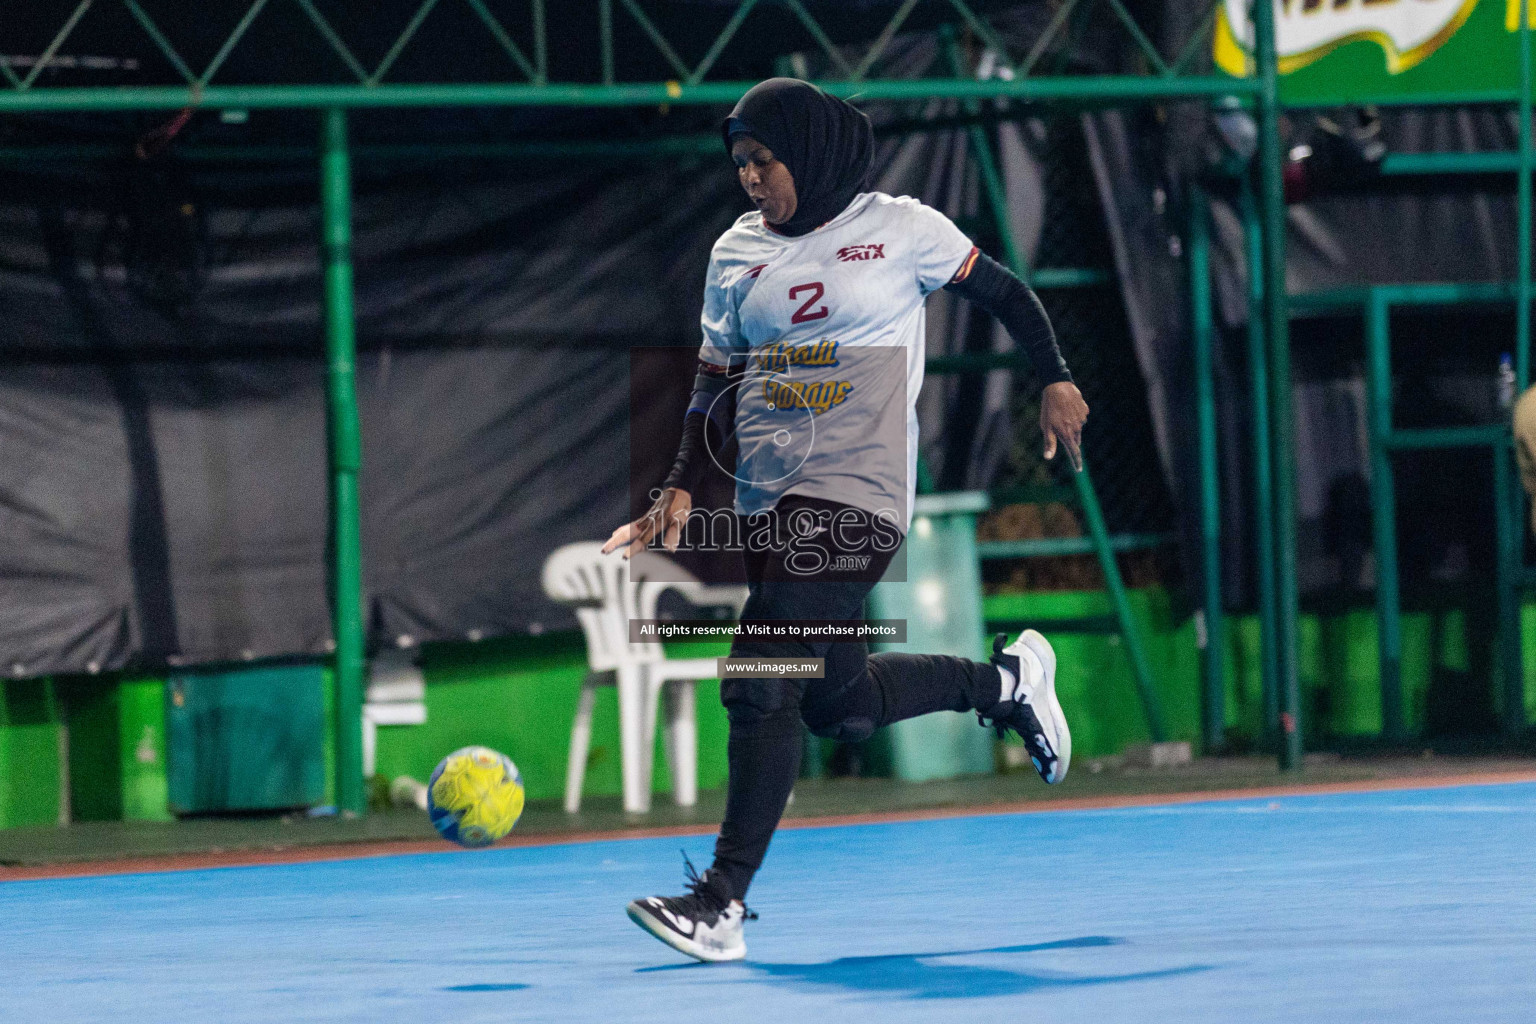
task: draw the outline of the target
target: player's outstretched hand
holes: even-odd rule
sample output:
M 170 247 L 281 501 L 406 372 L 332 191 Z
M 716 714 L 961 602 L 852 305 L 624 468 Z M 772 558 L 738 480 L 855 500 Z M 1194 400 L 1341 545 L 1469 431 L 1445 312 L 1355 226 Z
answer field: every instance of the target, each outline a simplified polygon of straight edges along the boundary
M 680 541 L 682 529 L 691 510 L 691 495 L 686 491 L 676 488 L 668 488 L 663 490 L 649 510 L 639 518 L 616 529 L 602 548 L 602 553 L 606 554 L 623 547 L 623 558 L 628 559 L 645 548 L 665 523 L 663 543 L 668 552 L 675 552 Z
M 1043 457 L 1048 460 L 1055 458 L 1058 441 L 1065 449 L 1074 471 L 1080 472 L 1082 468 L 1081 443 L 1082 429 L 1088 415 L 1089 408 L 1076 385 L 1068 380 L 1047 385 L 1042 392 L 1040 421 L 1044 439 Z

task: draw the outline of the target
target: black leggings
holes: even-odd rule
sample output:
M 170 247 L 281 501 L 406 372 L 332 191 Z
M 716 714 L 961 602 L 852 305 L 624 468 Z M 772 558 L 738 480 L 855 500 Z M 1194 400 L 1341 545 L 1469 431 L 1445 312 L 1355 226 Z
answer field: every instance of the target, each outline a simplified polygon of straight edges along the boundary
M 999 699 L 999 676 L 991 665 L 955 656 L 888 653 L 869 655 L 865 642 L 738 639 L 732 644 L 731 657 L 825 659 L 824 679 L 732 678 L 722 682 L 722 699 L 729 717 L 727 807 L 715 851 L 714 871 L 726 879 L 735 898 L 743 898 L 763 859 L 799 772 L 802 751 L 801 722 L 815 735 L 845 742 L 861 742 L 883 725 L 940 710 L 962 711 L 991 707 Z M 801 619 L 863 620 L 865 598 L 884 571 L 894 552 L 875 552 L 871 565 L 859 572 L 824 571 L 808 576 L 787 570 L 784 552 L 748 552 L 745 557 L 750 593 L 742 620 Z M 825 518 L 848 506 L 790 494 L 774 509 L 781 519 L 799 508 Z M 835 555 L 846 540 L 869 541 L 867 532 L 830 530 L 819 535 L 825 551 Z

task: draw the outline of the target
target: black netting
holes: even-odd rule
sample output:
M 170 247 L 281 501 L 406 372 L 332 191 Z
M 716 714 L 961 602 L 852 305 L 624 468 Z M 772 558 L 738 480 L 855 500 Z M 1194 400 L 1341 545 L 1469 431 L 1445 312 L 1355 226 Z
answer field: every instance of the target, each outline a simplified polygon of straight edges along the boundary
M 1042 233 L 1034 261 L 1035 268 L 1073 268 L 1103 272 L 1103 282 L 1085 286 L 1039 289 L 1065 357 L 1091 410 L 1083 447 L 1110 533 L 1165 533 L 1175 529 L 1175 511 L 1156 448 L 1144 381 L 1132 347 L 1129 327 L 1114 273 L 1110 243 L 1079 120 L 1071 115 L 1045 121 L 1034 135 L 1046 191 Z M 993 489 L 1003 494 L 1002 506 L 981 527 L 984 540 L 1082 536 L 1089 532 L 1063 459 L 1046 463 L 1042 454 L 1038 391 L 1021 387 L 1015 396 L 1015 436 L 1009 459 Z M 986 565 L 986 581 L 1004 588 L 1101 587 L 1102 579 L 1095 555 L 998 561 Z M 1133 585 L 1168 578 L 1172 561 L 1144 551 L 1120 556 L 1121 570 Z
M 1104 283 L 1085 287 L 1041 289 L 1040 294 L 1075 379 L 1092 410 L 1085 432 L 1085 450 L 1109 529 L 1113 532 L 1159 532 L 1173 529 L 1174 511 L 1154 442 L 1144 380 L 1132 350 L 1128 322 L 1114 279 L 1109 240 L 1078 120 L 1066 116 L 1047 122 L 1039 155 L 1045 171 L 1046 199 L 1044 224 L 1035 263 L 1037 268 L 1082 268 L 1106 271 Z M 1017 437 L 1001 488 L 1071 483 L 1059 468 L 1043 461 L 1037 394 L 1021 388 L 1016 409 Z

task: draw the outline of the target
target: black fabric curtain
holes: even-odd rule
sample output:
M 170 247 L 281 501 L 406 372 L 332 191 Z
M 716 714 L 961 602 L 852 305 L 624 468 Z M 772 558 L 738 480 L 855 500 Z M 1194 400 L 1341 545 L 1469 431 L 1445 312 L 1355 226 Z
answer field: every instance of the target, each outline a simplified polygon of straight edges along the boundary
M 331 638 L 327 591 L 328 490 L 317 188 L 308 168 L 254 170 L 163 159 L 146 164 L 81 165 L 7 173 L 0 187 L 0 571 L 0 670 L 18 676 L 325 653 Z M 723 155 L 553 167 L 437 162 L 385 172 L 359 164 L 354 198 L 354 248 L 362 428 L 365 598 L 374 645 L 533 632 L 571 625 L 569 614 L 544 599 L 537 580 L 545 556 L 563 542 L 599 539 L 640 510 L 672 459 L 691 382 L 703 280 L 711 243 L 747 206 Z M 1000 382 L 937 382 L 922 409 L 929 453 L 950 486 L 985 486 L 1008 445 L 1007 373 Z M 975 208 L 975 184 L 956 131 L 883 140 L 881 188 L 918 196 L 958 217 Z M 964 346 L 965 311 L 937 303 L 930 339 L 936 353 Z M 711 498 L 729 503 L 729 486 L 715 486 Z M 952 409 L 978 412 L 956 427 Z
M 0 207 L 0 651 L 0 667 L 12 676 L 106 670 L 137 662 L 182 664 L 325 651 L 330 641 L 326 561 L 328 491 L 317 211 L 312 177 L 165 167 L 9 175 Z M 355 214 L 366 592 L 373 641 L 392 644 L 535 631 L 568 622 L 538 589 L 539 566 L 557 544 L 605 536 L 629 511 L 632 346 L 696 346 L 700 290 L 710 244 L 742 207 L 723 161 L 676 160 L 628 168 L 509 173 L 493 165 L 359 178 Z M 640 418 L 662 466 L 675 439 L 690 377 L 685 372 L 638 383 L 674 415 Z
M 1251 606 L 1254 596 L 1250 388 L 1245 348 L 1247 272 L 1235 182 L 1211 171 L 1220 160 L 1231 160 L 1200 107 L 1184 104 L 1158 115 L 1112 111 L 1087 115 L 1085 122 L 1140 367 L 1147 379 L 1158 444 L 1180 508 L 1180 527 L 1189 579 L 1199 580 L 1197 437 L 1189 334 L 1184 195 L 1192 174 L 1203 177 L 1212 194 L 1212 259 L 1217 320 L 1216 378 L 1221 446 L 1224 586 L 1228 601 Z M 1334 161 L 1331 168 L 1294 181 L 1287 213 L 1287 289 L 1292 296 L 1360 285 L 1428 281 L 1510 281 L 1515 271 L 1515 205 L 1508 178 L 1395 180 Z M 1299 531 L 1297 576 L 1304 596 L 1357 595 L 1374 587 L 1370 545 L 1363 326 L 1359 310 L 1292 318 Z M 1393 316 L 1394 420 L 1400 426 L 1456 425 L 1497 421 L 1496 375 L 1500 354 L 1513 350 L 1513 311 L 1460 308 Z M 1414 452 L 1396 456 L 1404 586 L 1477 581 L 1491 572 L 1491 466 L 1458 452 Z M 1382 110 L 1378 136 L 1389 152 L 1510 150 L 1516 142 L 1511 116 L 1488 109 Z M 1314 115 L 1292 111 L 1284 126 L 1286 147 L 1329 144 Z M 1346 124 L 1356 111 L 1324 112 Z

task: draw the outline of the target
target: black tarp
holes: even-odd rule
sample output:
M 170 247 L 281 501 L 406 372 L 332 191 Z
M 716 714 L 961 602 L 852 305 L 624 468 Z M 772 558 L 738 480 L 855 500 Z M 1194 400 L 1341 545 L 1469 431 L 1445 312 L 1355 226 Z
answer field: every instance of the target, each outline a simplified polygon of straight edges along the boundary
M 1251 397 L 1245 348 L 1247 272 L 1235 181 L 1212 172 L 1221 150 L 1200 107 L 1182 103 L 1159 115 L 1110 111 L 1085 117 L 1100 189 L 1111 223 L 1118 269 L 1163 457 L 1179 498 L 1186 565 L 1198 579 L 1198 473 L 1189 332 L 1184 194 L 1192 175 L 1204 177 L 1212 195 L 1212 266 L 1217 319 L 1216 374 L 1222 479 L 1222 549 L 1228 600 L 1250 606 L 1254 596 Z M 1496 177 L 1417 180 L 1351 175 L 1343 179 L 1322 177 L 1287 207 L 1287 289 L 1292 296 L 1395 281 L 1512 281 L 1515 269 L 1515 201 L 1509 180 Z M 1303 595 L 1356 594 L 1371 588 L 1363 323 L 1359 309 L 1321 315 L 1292 315 L 1299 580 Z M 1495 376 L 1500 355 L 1513 349 L 1513 310 L 1459 309 L 1394 315 L 1392 349 L 1397 380 L 1394 413 L 1396 426 L 1443 426 L 1497 421 Z M 1491 469 L 1485 456 L 1444 450 L 1396 455 L 1400 545 L 1405 587 L 1492 577 Z M 1511 115 L 1488 109 L 1382 110 L 1379 135 L 1390 153 L 1509 150 L 1515 145 Z M 1291 112 L 1284 127 L 1287 147 L 1318 141 L 1314 114 Z M 1328 112 L 1342 122 L 1353 112 Z
M 328 506 L 318 212 L 307 168 L 238 169 L 165 159 L 146 167 L 106 164 L 7 173 L 0 193 L 0 609 L 0 666 L 16 676 L 325 652 L 331 636 L 326 585 Z M 388 645 L 525 632 L 569 624 L 569 614 L 544 600 L 536 582 L 544 557 L 560 543 L 603 537 L 635 510 L 669 463 L 687 394 L 704 270 L 712 242 L 746 205 L 722 156 L 550 168 L 473 163 L 358 173 L 354 217 L 365 586 L 371 642 Z M 969 381 L 935 381 L 922 409 L 930 461 L 955 486 L 987 485 L 1010 445 L 1007 371 Z M 977 184 L 956 131 L 882 138 L 880 186 L 964 216 L 977 211 Z M 969 343 L 971 312 L 940 299 L 932 310 L 931 352 L 960 351 Z M 1022 180 L 1014 192 L 1026 220 L 1039 192 Z M 631 356 L 659 346 L 679 349 L 681 361 Z M 1016 174 L 1025 156 L 1006 150 L 1005 173 Z
M 330 644 L 321 299 L 312 112 L 253 111 L 229 124 L 205 111 L 154 161 L 131 159 L 132 143 L 165 122 L 166 114 L 43 115 L 0 121 L 0 143 L 96 147 L 79 160 L 8 164 L 0 183 L 0 672 L 19 676 L 320 653 Z M 664 475 L 687 397 L 689 356 L 630 361 L 637 349 L 693 349 L 708 247 L 746 204 L 721 156 L 530 162 L 439 158 L 355 160 L 354 245 L 362 425 L 365 598 L 374 645 L 538 631 L 572 621 L 538 593 L 538 567 L 558 543 L 602 537 L 643 502 L 643 481 Z M 654 108 L 355 111 L 350 130 L 357 145 L 651 137 L 711 131 L 721 111 Z M 1014 443 L 1011 372 L 932 381 L 920 407 L 926 459 L 944 488 L 988 486 Z M 879 188 L 917 196 L 969 224 L 987 220 L 961 130 L 882 135 Z M 391 73 L 391 81 L 502 78 L 506 57 L 441 8 Z M 281 66 L 321 80 L 347 78 L 301 20 L 262 17 L 233 54 L 220 80 L 265 81 Z M 134 57 L 134 67 L 48 69 L 49 85 L 175 82 L 175 74 L 116 9 L 84 19 L 71 45 Z M 790 12 L 763 4 L 762 17 L 722 52 L 715 75 L 765 78 L 779 53 L 803 48 L 809 74 L 821 58 Z M 1028 256 L 1040 231 L 1042 183 L 1020 132 L 1005 123 L 996 130 L 1016 228 Z M 929 354 L 1007 348 L 1008 337 L 942 294 L 930 308 Z M 681 1 L 650 6 L 667 33 L 696 44 L 729 18 L 731 4 Z M 838 42 L 871 39 L 900 4 L 812 3 Z M 952 70 L 935 37 L 917 31 L 894 39 L 881 73 L 942 75 Z M 1052 15 L 1046 4 L 978 4 L 1022 53 Z M 1106 14 L 1080 36 L 1080 69 L 1110 70 L 1130 46 Z M 595 54 L 558 35 L 596 31 L 555 18 L 552 77 L 594 81 Z M 666 77 L 662 58 L 620 18 L 621 79 Z M 336 15 L 362 34 L 365 60 L 388 48 L 391 3 Z M 963 112 L 959 102 L 870 106 L 878 125 Z M 177 42 L 198 67 L 223 37 L 217 16 Z M 16 47 L 48 37 L 44 18 L 10 26 Z M 950 18 L 924 6 L 905 26 L 918 31 Z M 218 146 L 254 146 L 250 160 L 207 155 Z
M 111 669 L 135 660 L 199 662 L 325 651 L 331 637 L 325 578 L 328 494 L 316 206 L 301 174 L 254 182 L 212 171 L 138 186 L 156 196 L 130 195 L 110 172 L 97 181 L 11 174 L 0 211 L 0 601 L 0 662 L 14 675 Z M 631 345 L 696 345 L 699 289 L 710 243 L 740 208 L 729 173 L 677 161 L 627 169 L 508 174 L 492 166 L 359 182 L 355 220 L 366 589 L 373 640 L 398 643 L 535 630 L 563 618 L 537 591 L 537 569 L 556 544 L 606 535 L 628 510 Z M 686 376 L 650 389 L 686 393 Z M 641 430 L 677 430 L 642 418 Z

